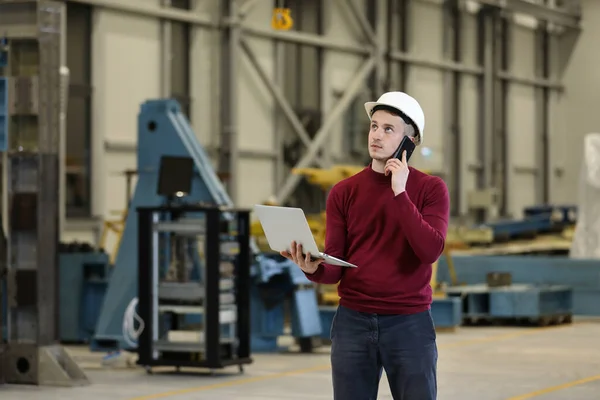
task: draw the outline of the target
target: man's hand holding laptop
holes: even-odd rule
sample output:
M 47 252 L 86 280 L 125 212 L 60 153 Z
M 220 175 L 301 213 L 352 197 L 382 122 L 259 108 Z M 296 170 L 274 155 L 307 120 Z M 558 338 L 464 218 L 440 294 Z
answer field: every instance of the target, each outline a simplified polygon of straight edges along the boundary
M 310 253 L 303 254 L 302 244 L 297 244 L 294 240 L 291 244 L 291 251 L 284 251 L 280 252 L 281 255 L 299 266 L 301 270 L 308 274 L 312 274 L 316 272 L 319 266 L 324 260 L 322 259 L 312 259 Z

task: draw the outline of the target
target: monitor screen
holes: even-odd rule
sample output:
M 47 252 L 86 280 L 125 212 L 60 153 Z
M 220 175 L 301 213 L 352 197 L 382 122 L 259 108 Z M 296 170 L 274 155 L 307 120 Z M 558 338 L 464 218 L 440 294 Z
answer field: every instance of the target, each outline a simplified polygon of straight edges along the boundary
M 193 159 L 189 157 L 167 156 L 163 156 L 160 163 L 158 187 L 157 190 L 158 195 L 165 196 L 183 196 L 189 194 L 191 191 L 193 176 L 194 164 Z

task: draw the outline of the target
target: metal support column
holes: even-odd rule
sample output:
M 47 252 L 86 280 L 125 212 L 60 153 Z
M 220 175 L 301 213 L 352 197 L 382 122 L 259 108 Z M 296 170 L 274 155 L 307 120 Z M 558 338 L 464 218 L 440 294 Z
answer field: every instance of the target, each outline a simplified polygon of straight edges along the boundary
M 172 24 L 171 20 L 166 19 L 161 21 L 161 57 L 160 61 L 161 67 L 161 97 L 166 98 L 170 98 L 172 94 L 171 80 L 172 58 Z M 161 6 L 167 9 L 171 7 L 171 0 L 161 0 Z
M 375 50 L 378 61 L 375 73 L 375 83 L 374 88 L 377 92 L 377 96 L 390 89 L 389 74 L 389 67 L 388 56 L 390 49 L 390 35 L 389 20 L 387 14 L 389 7 L 388 2 L 394 0 L 378 0 L 373 2 L 373 12 L 374 16 L 373 20 L 374 24 L 370 25 L 371 31 L 368 32 L 374 39 Z
M 400 21 L 400 41 L 399 45 L 400 48 L 398 52 L 391 52 L 390 58 L 399 62 L 399 85 L 398 90 L 406 91 L 409 74 L 409 61 L 405 58 L 399 57 L 395 57 L 396 53 L 407 55 L 409 50 L 411 25 L 410 14 L 410 0 L 393 1 L 399 8 L 398 12 Z
M 501 216 L 506 216 L 508 208 L 509 182 L 509 170 L 511 166 L 509 155 L 510 137 L 508 123 L 508 102 L 509 88 L 512 83 L 496 75 L 494 83 L 494 133 L 492 141 L 493 150 L 492 161 L 492 185 L 496 190 L 500 197 L 499 212 Z M 507 18 L 496 15 L 496 21 L 494 25 L 495 55 L 494 63 L 495 71 L 501 71 L 508 74 L 512 71 L 512 40 L 514 24 Z
M 551 178 L 550 145 L 550 128 L 549 124 L 550 112 L 550 88 L 536 88 L 536 112 L 537 116 L 536 120 L 537 134 L 539 136 L 541 145 L 536 148 L 537 152 L 536 156 L 537 160 L 536 164 L 538 173 L 536 178 L 536 201 L 541 204 L 546 204 L 550 202 L 550 182 Z M 536 67 L 536 76 L 542 79 L 549 79 L 551 74 L 550 67 L 550 36 L 548 30 L 548 23 L 540 20 L 536 35 L 535 47 Z
M 222 31 L 220 75 L 221 79 L 220 124 L 221 129 L 218 162 L 218 172 L 224 178 L 227 191 L 234 204 L 237 202 L 237 182 L 238 140 L 237 134 L 238 130 L 237 106 L 238 98 L 237 94 L 238 82 L 238 56 L 240 52 L 240 21 L 238 17 L 236 0 L 223 0 L 221 4 L 222 18 L 228 19 L 230 23 Z
M 7 343 L 1 351 L 3 380 L 10 383 L 69 386 L 88 383 L 87 376 L 58 344 L 58 281 L 59 204 L 61 136 L 61 116 L 64 112 L 66 92 L 65 81 L 61 82 L 61 62 L 64 58 L 64 40 L 65 6 L 63 2 L 46 1 L 0 0 L 0 25 L 8 43 L 7 62 L 0 73 L 8 84 L 8 102 L 4 113 L 9 117 L 8 130 L 0 140 L 7 145 L 1 149 L 5 154 L 3 168 L 4 179 L 3 196 L 5 214 L 3 218 L 7 219 L 6 273 L 8 315 L 7 322 Z
M 276 134 L 274 136 L 275 161 L 273 170 L 274 192 L 279 189 L 285 176 L 285 157 L 284 153 L 286 141 L 284 135 Z M 276 89 L 284 86 L 286 75 L 286 53 L 287 44 L 280 41 L 274 41 L 273 50 L 275 62 L 274 84 Z M 290 125 L 294 126 L 288 118 L 280 113 L 275 113 L 273 122 L 274 126 L 274 132 L 282 132 L 286 127 L 286 121 L 290 121 Z M 254 1 L 252 0 L 247 0 L 244 6 Z M 304 130 L 304 126 L 300 123 L 300 127 Z M 294 112 L 293 116 L 298 117 Z
M 393 59 L 390 55 L 392 52 L 401 49 L 401 34 L 402 24 L 400 22 L 400 12 L 401 0 L 396 1 L 387 1 L 387 8 L 385 11 L 387 15 L 388 41 L 389 50 L 386 57 L 388 76 L 388 85 L 387 90 L 398 90 L 401 86 L 401 61 Z
M 494 113 L 494 92 L 495 72 L 494 47 L 495 21 L 494 10 L 484 8 L 480 12 L 479 17 L 480 39 L 480 57 L 483 69 L 482 86 L 482 106 L 480 135 L 478 140 L 480 172 L 478 182 L 479 189 L 486 189 L 491 187 L 492 179 L 492 170 L 491 165 L 493 157 Z
M 461 100 L 461 71 L 450 71 L 445 74 L 446 90 L 446 109 L 445 113 L 449 131 L 445 155 L 445 164 L 449 166 L 449 170 L 446 179 L 449 189 L 451 200 L 451 216 L 458 216 L 461 208 L 461 177 L 462 173 L 461 164 L 461 110 L 460 106 Z M 462 41 L 461 11 L 458 0 L 452 0 L 444 3 L 444 15 L 445 27 L 443 35 L 445 58 L 457 63 L 462 63 L 461 45 Z

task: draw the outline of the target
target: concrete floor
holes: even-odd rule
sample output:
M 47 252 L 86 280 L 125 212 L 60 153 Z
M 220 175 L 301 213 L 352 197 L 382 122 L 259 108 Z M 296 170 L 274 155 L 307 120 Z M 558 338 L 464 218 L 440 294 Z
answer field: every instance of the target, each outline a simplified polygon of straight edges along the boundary
M 534 398 L 541 400 L 590 400 L 599 398 L 600 388 L 600 322 L 578 322 L 573 325 L 545 328 L 461 328 L 457 333 L 438 333 L 439 354 L 439 400 L 522 400 Z M 212 376 L 166 372 L 148 375 L 140 369 L 115 366 L 109 369 L 100 367 L 97 356 L 88 354 L 85 349 L 73 349 L 72 353 L 89 374 L 92 384 L 88 387 L 60 389 L 5 386 L 0 388 L 0 399 L 6 400 L 55 399 L 91 400 L 210 399 L 263 400 L 304 399 L 332 399 L 328 348 L 322 348 L 315 354 L 306 355 L 292 354 L 255 355 L 255 363 L 247 367 L 244 375 L 237 374 L 237 368 Z M 381 384 L 379 399 L 392 399 L 384 377 Z

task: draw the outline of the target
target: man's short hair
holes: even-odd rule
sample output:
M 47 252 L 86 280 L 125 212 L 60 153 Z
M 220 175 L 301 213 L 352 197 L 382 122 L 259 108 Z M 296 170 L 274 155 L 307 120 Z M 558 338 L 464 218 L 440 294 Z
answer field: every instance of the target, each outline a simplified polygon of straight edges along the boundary
M 371 117 L 377 111 L 382 110 L 399 117 L 402 119 L 405 125 L 405 134 L 410 137 L 415 137 L 415 144 L 420 144 L 420 134 L 416 126 L 412 120 L 405 114 L 401 111 L 396 108 L 390 106 L 384 105 L 377 105 L 372 109 L 371 113 Z

